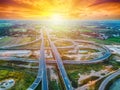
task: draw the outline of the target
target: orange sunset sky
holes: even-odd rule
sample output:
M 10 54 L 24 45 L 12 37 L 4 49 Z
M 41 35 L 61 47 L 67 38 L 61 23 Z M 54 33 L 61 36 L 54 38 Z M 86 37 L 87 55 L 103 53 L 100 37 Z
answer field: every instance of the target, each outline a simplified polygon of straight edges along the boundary
M 0 19 L 48 19 L 52 17 L 53 15 L 58 14 L 60 15 L 66 19 L 120 19 L 120 0 L 0 0 Z

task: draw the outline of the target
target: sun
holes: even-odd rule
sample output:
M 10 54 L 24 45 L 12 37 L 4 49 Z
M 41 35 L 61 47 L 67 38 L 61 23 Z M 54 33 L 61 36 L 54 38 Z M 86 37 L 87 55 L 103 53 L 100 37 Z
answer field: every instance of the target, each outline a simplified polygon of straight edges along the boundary
M 51 19 L 54 21 L 59 21 L 63 20 L 63 19 L 62 15 L 58 14 L 53 14 L 55 15 L 52 15 Z
M 62 15 L 58 14 L 53 14 L 50 19 L 50 21 L 54 24 L 59 24 L 63 23 L 64 20 Z

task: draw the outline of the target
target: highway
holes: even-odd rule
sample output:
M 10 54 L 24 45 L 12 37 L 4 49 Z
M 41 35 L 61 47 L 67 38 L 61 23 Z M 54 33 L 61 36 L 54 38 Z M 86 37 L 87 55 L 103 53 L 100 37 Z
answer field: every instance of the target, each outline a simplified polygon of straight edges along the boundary
M 96 43 L 87 42 L 85 43 L 93 44 L 104 49 L 106 51 L 104 55 L 101 57 L 86 61 L 82 61 L 76 60 L 78 61 L 70 60 L 64 60 L 63 63 L 66 64 L 90 64 L 102 62 L 108 59 L 111 54 L 110 50 L 107 48 L 101 45 L 96 44 Z M 24 58 L 10 57 L 0 57 L 0 60 L 12 61 L 16 61 L 27 62 L 39 62 L 36 60 L 27 59 L 27 60 Z M 57 62 L 54 60 L 50 60 L 52 61 L 47 60 L 46 63 L 50 63 L 53 64 L 51 63 L 55 64 Z M 46 47 L 43 49 L 45 49 L 48 50 L 46 49 L 51 50 L 51 47 Z M 67 48 L 68 50 L 68 45 L 67 47 L 65 46 L 66 47 L 61 47 L 61 49 L 63 49 Z M 78 42 L 83 42 L 83 43 L 86 41 L 80 41 Z M 73 46 L 71 47 L 70 45 L 70 48 L 75 47 Z M 5 47 L 4 50 L 7 50 Z M 14 50 L 12 49 L 7 49 L 10 50 Z M 57 49 L 60 48 L 59 46 Z M 0 50 L 2 50 L 1 48 Z
M 73 88 L 69 79 L 65 70 L 62 60 L 58 51 L 56 47 L 52 41 L 51 40 L 48 33 L 46 32 L 48 39 L 49 42 L 52 50 L 55 58 L 57 62 L 58 68 L 62 77 L 64 83 L 66 88 L 66 90 L 73 90 Z
M 39 63 L 39 61 L 34 59 L 27 59 L 26 61 L 26 58 L 22 58 L 12 57 L 0 57 L 0 60 L 3 61 L 9 61 L 22 62 L 35 63 Z M 63 63 L 66 64 L 80 65 L 81 64 L 88 64 L 99 63 L 104 61 L 102 58 L 101 60 L 97 60 L 93 61 L 95 60 L 91 61 L 93 60 L 87 61 L 80 61 L 78 60 L 79 61 L 69 60 L 64 60 Z M 56 64 L 57 63 L 56 60 L 46 60 L 46 63 L 49 64 Z
M 101 84 L 98 90 L 105 90 L 107 84 L 113 79 L 117 76 L 120 75 L 120 68 L 119 70 L 107 77 Z
M 78 61 L 70 60 L 64 60 L 63 63 L 66 64 L 88 64 L 99 63 L 104 61 L 108 59 L 111 54 L 110 50 L 107 48 L 103 46 L 99 46 L 101 45 L 98 46 L 102 48 L 106 51 L 105 54 L 101 57 L 90 60 L 85 61 L 81 61 L 77 60 Z M 12 61 L 16 61 L 27 62 L 39 62 L 37 60 L 33 60 L 29 59 L 27 60 L 24 58 L 10 57 L 0 57 L 0 60 Z M 57 62 L 54 60 L 49 60 L 51 61 L 47 60 L 46 63 L 50 63 L 53 64 L 51 63 L 55 64 Z M 51 48 L 45 48 L 46 50 Z
M 44 39 L 42 31 L 41 33 L 41 38 L 42 42 L 41 45 L 40 52 L 39 65 L 38 74 L 34 82 L 33 83 L 27 90 L 35 90 L 39 84 L 42 79 L 42 90 L 48 90 L 48 81 L 47 77 L 46 64 L 44 50 Z
M 41 63 L 42 67 L 41 65 L 42 69 L 42 90 L 48 90 L 48 84 L 47 73 L 46 64 L 45 51 L 44 53 L 45 48 L 44 41 L 43 32 L 41 32 L 41 36 L 42 42 L 40 52 L 40 57 Z
M 67 40 L 70 41 L 74 44 L 74 45 L 69 46 L 57 47 L 55 46 L 54 42 L 51 41 L 50 37 L 48 32 L 46 32 L 48 40 L 50 44 L 50 47 L 45 47 L 44 42 L 45 39 L 44 38 L 43 32 L 41 32 L 41 38 L 35 41 L 21 45 L 6 47 L 0 48 L 0 50 L 14 50 L 14 46 L 15 47 L 25 46 L 31 44 L 32 44 L 39 41 L 39 40 L 43 41 L 41 42 L 41 46 L 40 49 L 35 49 L 31 47 L 30 50 L 40 50 L 40 54 L 39 61 L 38 60 L 34 60 L 30 59 L 31 60 L 25 60 L 24 58 L 8 57 L 9 58 L 5 57 L 0 57 L 1 60 L 14 61 L 29 62 L 35 62 L 39 63 L 38 75 L 37 76 L 34 82 L 33 83 L 27 90 L 35 90 L 38 86 L 41 81 L 42 81 L 42 90 L 47 90 L 49 89 L 48 86 L 47 72 L 46 67 L 46 63 L 50 63 L 55 64 L 57 63 L 58 68 L 60 72 L 62 78 L 65 85 L 66 90 L 73 90 L 73 88 L 69 79 L 65 70 L 63 63 L 66 64 L 90 64 L 102 62 L 107 59 L 108 59 L 111 54 L 111 53 L 108 48 L 104 47 L 104 46 L 89 42 L 82 41 L 78 41 L 76 42 L 84 43 L 92 44 L 102 48 L 106 51 L 104 55 L 101 57 L 97 58 L 87 61 L 82 61 L 66 60 L 62 61 L 62 60 L 59 53 L 57 49 L 59 48 L 62 49 L 74 48 L 75 43 L 71 40 Z M 53 53 L 53 57 L 54 55 L 55 60 L 46 61 L 45 54 L 45 49 L 48 49 L 52 51 Z M 105 90 L 101 86 L 99 90 Z M 112 77 L 115 76 L 114 74 Z M 19 50 L 17 49 L 16 49 L 15 50 Z M 105 83 L 107 82 L 106 80 Z
M 20 47 L 14 47 L 4 48 L 0 47 L 0 50 L 40 50 L 40 48 L 34 47 L 27 48 L 23 46 L 18 46 Z M 73 46 L 67 46 L 63 47 L 56 47 L 59 49 L 73 49 L 75 47 Z M 44 48 L 49 50 L 52 49 L 48 47 Z M 26 44 L 25 46 L 27 46 Z

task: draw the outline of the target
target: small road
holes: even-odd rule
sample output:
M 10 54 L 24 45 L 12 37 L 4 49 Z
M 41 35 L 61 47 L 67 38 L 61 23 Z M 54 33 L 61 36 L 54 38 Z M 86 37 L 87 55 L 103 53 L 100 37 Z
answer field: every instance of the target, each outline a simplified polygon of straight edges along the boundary
M 119 70 L 107 77 L 101 84 L 98 90 L 105 90 L 107 84 L 114 78 L 119 75 L 120 75 L 120 68 Z

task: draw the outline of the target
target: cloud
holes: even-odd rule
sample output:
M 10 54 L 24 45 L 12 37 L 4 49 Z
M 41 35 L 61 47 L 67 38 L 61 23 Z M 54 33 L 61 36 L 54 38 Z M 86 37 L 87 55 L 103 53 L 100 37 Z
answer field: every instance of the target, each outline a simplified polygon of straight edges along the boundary
M 97 0 L 92 4 L 89 6 L 95 6 L 100 4 L 109 3 L 120 3 L 120 0 Z
M 67 17 L 72 19 L 76 18 L 80 19 L 97 18 L 101 17 L 106 18 L 114 18 L 119 17 L 119 13 L 120 9 L 119 10 L 120 4 L 120 0 L 0 0 L 0 18 L 18 18 L 24 19 L 28 18 L 26 19 L 43 18 L 49 18 L 54 14 L 58 13 L 62 15 L 67 18 Z M 103 4 L 106 3 L 105 5 Z M 110 5 L 109 3 L 110 1 Z

